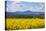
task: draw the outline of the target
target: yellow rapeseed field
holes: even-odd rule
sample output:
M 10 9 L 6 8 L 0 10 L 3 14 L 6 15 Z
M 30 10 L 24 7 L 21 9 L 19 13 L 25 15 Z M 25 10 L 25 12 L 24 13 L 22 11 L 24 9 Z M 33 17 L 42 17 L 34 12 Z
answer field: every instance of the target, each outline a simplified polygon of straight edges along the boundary
M 38 28 L 44 28 L 44 19 L 34 18 L 26 18 L 28 19 L 24 18 L 6 18 L 6 29 L 8 30 L 12 30 L 23 29 L 27 29 Z

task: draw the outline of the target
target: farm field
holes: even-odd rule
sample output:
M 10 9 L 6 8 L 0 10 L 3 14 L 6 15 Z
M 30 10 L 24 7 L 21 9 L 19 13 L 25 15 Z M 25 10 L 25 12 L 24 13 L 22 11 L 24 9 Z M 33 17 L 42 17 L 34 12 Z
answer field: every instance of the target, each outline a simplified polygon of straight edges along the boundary
M 45 23 L 44 19 L 36 18 L 6 18 L 6 30 L 14 30 L 25 29 L 32 29 L 43 28 L 45 27 L 44 24 L 45 26 L 44 21 Z

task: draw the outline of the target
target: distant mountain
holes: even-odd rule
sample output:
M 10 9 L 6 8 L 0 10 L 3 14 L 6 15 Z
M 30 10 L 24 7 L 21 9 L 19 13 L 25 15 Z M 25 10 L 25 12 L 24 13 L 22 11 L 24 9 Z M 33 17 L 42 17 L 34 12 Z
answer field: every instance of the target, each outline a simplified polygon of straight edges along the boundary
M 23 12 L 27 13 L 31 13 L 33 11 L 28 10 Z
M 37 15 L 44 16 L 44 12 L 33 12 L 29 10 L 23 12 L 22 11 L 10 12 L 6 12 L 6 16 L 13 16 L 11 17 L 23 15 L 26 16 L 33 16 Z

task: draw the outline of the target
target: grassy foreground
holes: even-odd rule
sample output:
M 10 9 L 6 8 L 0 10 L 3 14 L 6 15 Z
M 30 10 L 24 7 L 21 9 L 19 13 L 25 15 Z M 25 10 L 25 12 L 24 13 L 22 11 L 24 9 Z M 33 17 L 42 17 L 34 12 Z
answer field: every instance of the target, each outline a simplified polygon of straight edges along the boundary
M 44 19 L 34 18 L 6 18 L 6 29 L 9 30 L 14 30 L 23 29 L 27 29 L 38 28 L 44 28 Z

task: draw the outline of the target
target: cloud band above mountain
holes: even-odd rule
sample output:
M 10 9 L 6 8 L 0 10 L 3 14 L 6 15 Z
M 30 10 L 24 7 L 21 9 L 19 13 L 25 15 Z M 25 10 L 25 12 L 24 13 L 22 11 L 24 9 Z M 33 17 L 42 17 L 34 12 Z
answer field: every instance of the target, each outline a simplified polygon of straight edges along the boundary
M 8 10 L 5 11 L 9 12 L 13 12 L 20 11 L 24 11 L 29 10 L 35 12 L 44 12 L 45 8 L 45 4 L 41 2 L 19 2 L 11 1 L 7 1 L 7 5 L 6 9 Z

